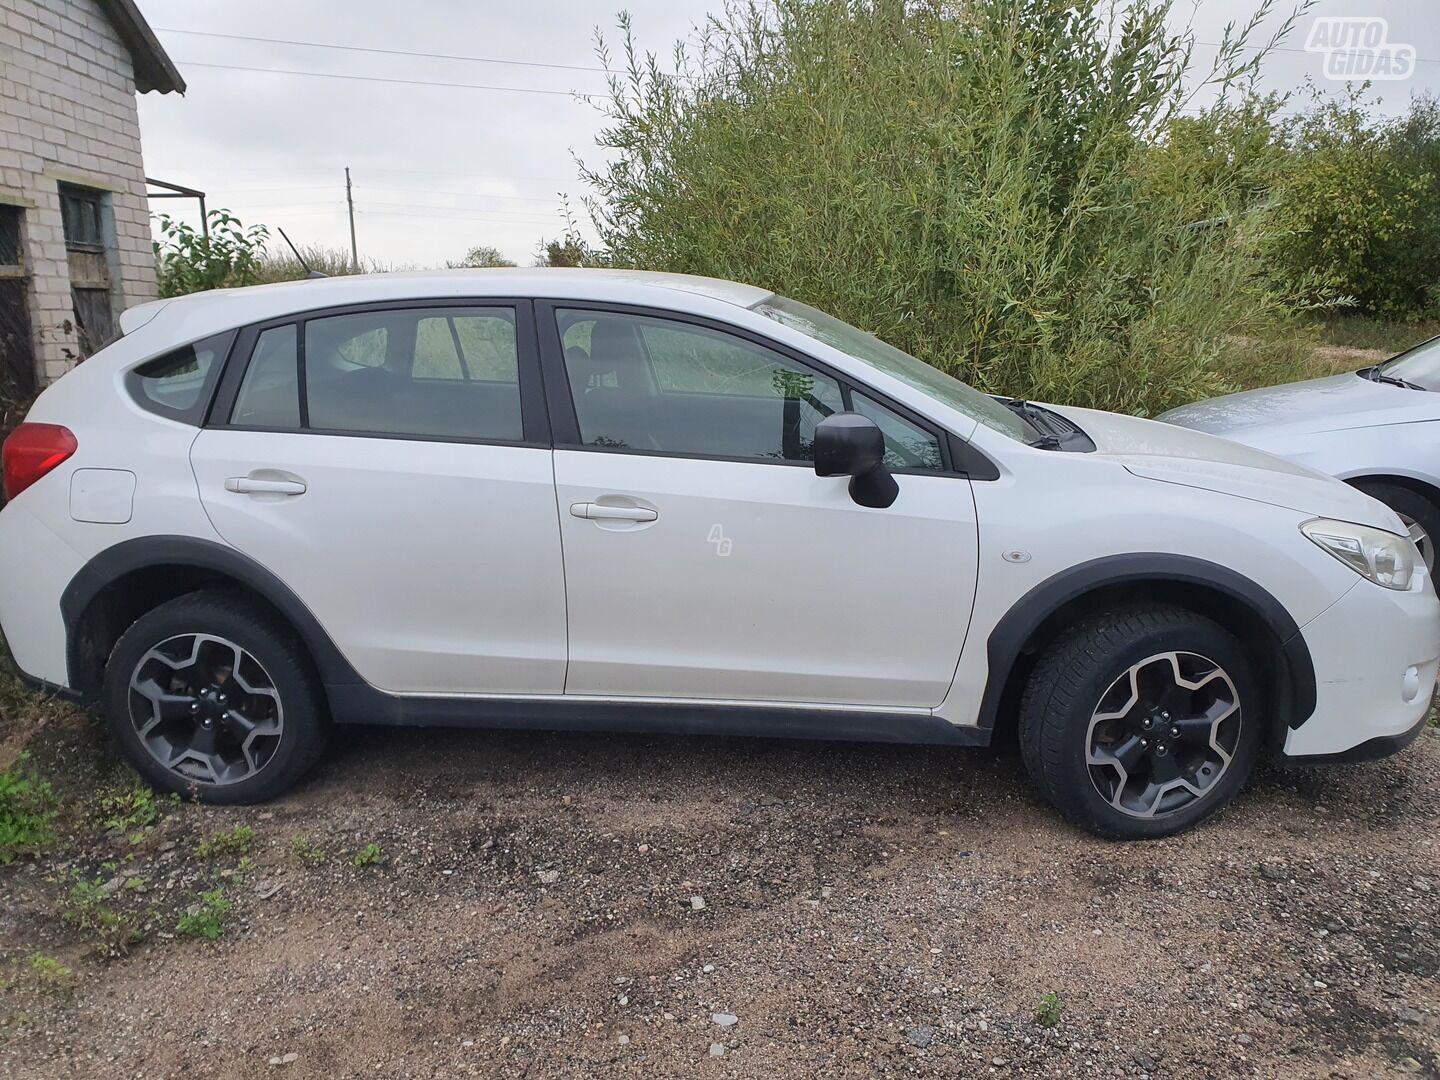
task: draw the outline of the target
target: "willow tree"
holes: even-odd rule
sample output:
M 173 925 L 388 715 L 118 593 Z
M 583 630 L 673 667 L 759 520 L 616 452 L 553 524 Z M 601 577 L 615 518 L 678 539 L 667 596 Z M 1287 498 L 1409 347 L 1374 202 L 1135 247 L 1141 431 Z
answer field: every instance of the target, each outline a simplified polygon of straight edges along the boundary
M 1065 0 L 778 0 L 732 5 L 676 50 L 672 74 L 635 49 L 629 21 L 622 16 L 622 73 L 612 79 L 600 143 L 607 161 L 582 170 L 592 192 L 587 204 L 601 247 L 614 264 L 742 279 L 820 306 L 988 390 L 1143 412 L 1224 387 L 1225 351 L 1272 328 L 1278 307 L 1253 274 L 1255 216 L 1264 210 L 1243 169 L 1180 169 L 1165 140 L 1175 121 L 1228 113 L 1230 100 L 1255 101 L 1249 87 L 1269 45 L 1252 45 L 1269 4 L 1244 26 L 1229 28 L 1210 65 L 1198 65 L 1192 36 L 1170 30 L 1170 0 L 1133 0 L 1121 9 Z

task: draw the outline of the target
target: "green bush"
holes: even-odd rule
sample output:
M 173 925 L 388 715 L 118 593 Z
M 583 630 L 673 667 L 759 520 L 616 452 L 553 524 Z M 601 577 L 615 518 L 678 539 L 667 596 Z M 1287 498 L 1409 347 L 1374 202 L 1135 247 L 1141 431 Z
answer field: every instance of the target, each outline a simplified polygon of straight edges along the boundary
M 29 766 L 28 753 L 23 753 L 14 765 L 0 773 L 0 864 L 9 864 L 22 854 L 35 853 L 53 840 L 52 826 L 58 811 L 58 801 L 50 784 L 34 774 Z
M 1358 90 L 1339 97 L 1316 97 L 1311 107 L 1279 128 L 1276 141 L 1283 150 L 1274 186 L 1274 212 L 1264 253 L 1268 273 L 1286 290 L 1303 296 L 1318 276 L 1367 315 L 1406 320 L 1440 317 L 1440 103 L 1431 97 L 1414 97 L 1405 116 L 1393 119 L 1374 116 Z
M 269 234 L 264 225 L 246 227 L 228 211 L 216 209 L 207 213 L 208 233 L 163 214 L 159 218 L 160 240 L 154 244 L 157 267 L 157 287 L 161 297 L 172 297 L 212 289 L 250 285 L 258 281 L 259 261 Z
M 1194 64 L 1189 41 L 1168 31 L 1169 0 L 1136 0 L 1111 18 L 1109 4 L 1030 0 L 901 3 L 897 0 L 778 0 L 772 5 L 733 6 L 687 47 L 677 47 L 678 79 L 636 53 L 624 17 L 624 73 L 613 80 L 601 142 L 611 161 L 582 173 L 594 192 L 587 203 L 608 262 L 745 280 L 821 307 L 989 391 L 1147 413 L 1230 386 L 1227 367 L 1244 338 L 1280 338 L 1289 313 L 1254 269 L 1272 102 L 1256 101 L 1243 85 L 1266 53 L 1247 44 L 1258 19 L 1225 38 L 1212 69 Z M 1184 152 L 1161 153 L 1196 84 L 1217 84 L 1256 115 L 1247 120 L 1229 106 L 1194 118 L 1234 161 L 1201 174 L 1183 167 Z

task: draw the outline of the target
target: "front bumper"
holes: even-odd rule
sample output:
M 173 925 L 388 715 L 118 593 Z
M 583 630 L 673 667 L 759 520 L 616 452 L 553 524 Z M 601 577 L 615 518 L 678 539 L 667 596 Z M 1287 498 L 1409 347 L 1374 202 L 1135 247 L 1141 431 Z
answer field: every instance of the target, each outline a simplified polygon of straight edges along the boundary
M 1428 712 L 1410 730 L 1397 735 L 1376 736 L 1346 750 L 1334 753 L 1283 757 L 1282 762 L 1287 765 L 1309 765 L 1366 762 L 1378 760 L 1403 750 L 1416 740 L 1427 725 Z
M 1368 760 L 1398 751 L 1418 735 L 1429 712 L 1440 662 L 1440 602 L 1429 585 L 1406 592 L 1387 590 L 1363 580 L 1300 630 L 1312 657 L 1316 678 L 1316 707 L 1300 726 L 1287 731 L 1282 750 L 1284 757 L 1297 760 Z

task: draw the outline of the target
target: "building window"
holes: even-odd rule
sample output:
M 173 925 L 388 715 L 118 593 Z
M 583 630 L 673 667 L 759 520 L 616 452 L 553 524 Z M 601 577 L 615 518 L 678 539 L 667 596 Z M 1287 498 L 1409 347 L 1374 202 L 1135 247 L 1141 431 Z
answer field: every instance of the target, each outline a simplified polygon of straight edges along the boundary
M 61 183 L 60 192 L 64 231 L 67 250 L 101 252 L 105 249 L 104 238 L 104 214 L 106 193 L 96 190 Z
M 113 285 L 110 266 L 111 238 L 109 195 L 105 192 L 63 183 L 59 187 L 64 234 L 68 257 L 75 319 L 78 327 L 81 350 L 85 355 L 93 354 L 114 339 Z
M 22 209 L 12 206 L 0 206 L 0 395 L 11 401 L 24 400 L 34 393 L 36 386 L 36 369 L 28 307 L 28 277 L 24 262 L 21 238 Z

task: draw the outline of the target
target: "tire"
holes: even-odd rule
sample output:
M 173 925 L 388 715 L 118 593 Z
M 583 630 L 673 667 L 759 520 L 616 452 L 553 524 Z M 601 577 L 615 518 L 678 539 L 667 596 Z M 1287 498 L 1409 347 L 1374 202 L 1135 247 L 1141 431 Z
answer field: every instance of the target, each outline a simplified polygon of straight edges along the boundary
M 1412 527 L 1411 534 L 1416 541 L 1429 572 L 1433 573 L 1436 559 L 1436 545 L 1440 540 L 1440 509 L 1428 498 L 1408 488 L 1398 484 L 1381 482 L 1363 482 L 1355 485 L 1358 489 L 1384 503 L 1402 517 L 1407 527 L 1418 526 L 1423 532 L 1423 538 L 1417 537 Z
M 1131 606 L 1100 613 L 1068 629 L 1045 650 L 1027 682 L 1020 705 L 1019 738 L 1025 768 L 1045 798 L 1071 823 L 1104 837 L 1129 840 L 1170 836 L 1195 826 L 1223 808 L 1243 787 L 1261 750 L 1265 717 L 1255 674 L 1239 642 L 1216 623 L 1185 609 L 1159 604 Z
M 326 725 L 319 688 L 301 643 L 287 626 L 238 596 L 222 591 L 203 591 L 170 600 L 141 617 L 121 636 L 106 665 L 102 700 L 106 719 L 128 762 L 156 788 L 213 804 L 244 804 L 268 800 L 291 788 L 318 760 L 325 746 Z

